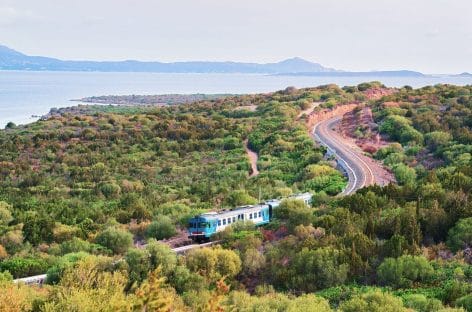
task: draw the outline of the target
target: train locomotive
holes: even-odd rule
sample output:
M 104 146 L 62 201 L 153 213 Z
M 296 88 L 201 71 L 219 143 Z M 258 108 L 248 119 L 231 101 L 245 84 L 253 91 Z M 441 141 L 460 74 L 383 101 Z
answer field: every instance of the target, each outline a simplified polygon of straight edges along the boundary
M 279 199 L 271 199 L 259 204 L 253 205 L 241 206 L 230 210 L 226 210 L 218 212 L 208 212 L 195 217 L 189 220 L 188 229 L 188 237 L 194 241 L 198 242 L 207 241 L 216 233 L 222 231 L 227 227 L 236 222 L 241 221 L 251 221 L 257 226 L 267 224 L 272 220 L 273 214 L 273 210 L 277 208 L 283 199 L 294 199 L 304 201 L 307 205 L 311 204 L 312 196 L 310 193 L 302 193 Z

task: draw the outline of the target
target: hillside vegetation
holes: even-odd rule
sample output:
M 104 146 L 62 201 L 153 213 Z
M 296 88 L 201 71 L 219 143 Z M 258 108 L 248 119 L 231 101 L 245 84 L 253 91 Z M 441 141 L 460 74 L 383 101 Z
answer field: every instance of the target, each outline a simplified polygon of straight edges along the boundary
M 438 86 L 415 89 L 404 87 L 375 100 L 368 100 L 368 93 L 384 87 L 378 83 L 342 88 L 332 85 L 299 90 L 292 88 L 270 94 L 237 96 L 190 104 L 153 108 L 91 106 L 77 114 L 72 111 L 27 126 L 0 131 L 0 262 L 0 306 L 10 306 L 12 311 L 118 311 L 122 310 L 163 311 L 472 311 L 472 206 L 470 195 L 472 188 L 472 87 Z M 324 150 L 315 145 L 307 130 L 304 116 L 297 116 L 313 102 L 322 102 L 317 111 L 348 103 L 364 103 L 372 108 L 378 131 L 391 143 L 373 154 L 393 171 L 399 184 L 384 187 L 372 186 L 345 198 L 334 197 L 346 186 L 346 180 L 324 156 Z M 178 257 L 164 244 L 155 240 L 172 237 L 184 227 L 189 217 L 207 210 L 226 208 L 289 195 L 301 190 L 315 194 L 312 208 L 293 200 L 285 200 L 275 212 L 275 221 L 261 228 L 239 222 L 219 235 L 221 247 L 197 249 Z M 48 285 L 41 288 L 13 285 L 10 278 L 46 273 Z M 258 155 L 259 176 L 249 177 L 250 166 L 244 147 L 244 140 Z

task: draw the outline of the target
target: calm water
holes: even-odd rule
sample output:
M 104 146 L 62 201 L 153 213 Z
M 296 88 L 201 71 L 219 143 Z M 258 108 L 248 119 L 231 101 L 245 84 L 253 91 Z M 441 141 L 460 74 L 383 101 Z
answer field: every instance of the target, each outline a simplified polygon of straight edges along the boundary
M 375 77 L 303 77 L 273 76 L 249 74 L 168 74 L 146 73 L 46 72 L 0 71 L 0 128 L 4 127 L 10 120 L 18 124 L 24 124 L 37 120 L 31 115 L 42 115 L 48 112 L 50 108 L 71 106 L 77 104 L 69 100 L 96 95 L 158 94 L 179 93 L 247 93 L 268 92 L 282 89 L 288 86 L 304 87 L 315 86 L 330 83 L 335 83 L 341 86 L 358 84 L 365 81 L 380 80 L 388 86 L 402 86 L 407 85 L 418 87 L 440 83 L 448 83 L 460 85 L 472 84 L 472 78 L 439 77 L 431 78 L 384 78 L 380 79 Z

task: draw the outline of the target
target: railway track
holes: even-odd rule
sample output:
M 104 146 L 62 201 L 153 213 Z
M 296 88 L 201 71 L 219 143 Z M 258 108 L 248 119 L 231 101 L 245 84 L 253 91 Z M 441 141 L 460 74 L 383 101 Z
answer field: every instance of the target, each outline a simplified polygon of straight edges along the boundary
M 15 283 L 22 283 L 28 285 L 42 285 L 45 281 L 47 277 L 47 274 L 42 274 L 38 275 L 21 278 L 15 279 L 12 281 Z M 219 241 L 213 241 L 215 242 L 211 242 L 200 244 L 192 244 L 175 248 L 172 248 L 173 251 L 178 254 L 182 254 L 190 250 L 197 248 L 201 248 L 210 246 L 219 243 Z
M 370 166 L 363 158 L 364 156 L 358 151 L 352 148 L 334 129 L 341 119 L 340 115 L 332 118 L 319 122 L 314 125 L 313 132 L 314 139 L 322 145 L 326 147 L 331 154 L 333 154 L 340 165 L 346 172 L 348 176 L 348 184 L 340 195 L 349 195 L 362 188 L 376 183 L 376 179 L 373 170 Z M 16 283 L 24 283 L 28 285 L 43 284 L 47 276 L 46 274 L 39 275 L 16 279 L 13 281 Z M 200 248 L 210 246 L 219 242 L 218 241 L 201 244 L 194 244 L 178 247 L 172 249 L 175 253 L 180 254 L 184 253 L 195 248 Z

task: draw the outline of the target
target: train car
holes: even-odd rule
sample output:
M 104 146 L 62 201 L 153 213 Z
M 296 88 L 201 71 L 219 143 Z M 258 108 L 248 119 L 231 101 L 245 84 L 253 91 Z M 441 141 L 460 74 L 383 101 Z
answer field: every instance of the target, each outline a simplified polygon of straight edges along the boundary
M 236 222 L 245 220 L 253 222 L 258 226 L 269 223 L 273 217 L 273 210 L 277 208 L 283 199 L 271 199 L 260 204 L 243 206 L 235 208 L 231 210 L 226 210 L 218 212 L 208 212 L 195 217 L 189 220 L 188 229 L 188 237 L 195 241 L 200 242 L 209 240 L 215 233 L 222 231 L 227 227 Z M 311 204 L 312 195 L 309 193 L 305 193 L 301 194 L 297 194 L 287 197 L 287 199 L 292 199 L 303 200 L 307 205 Z

